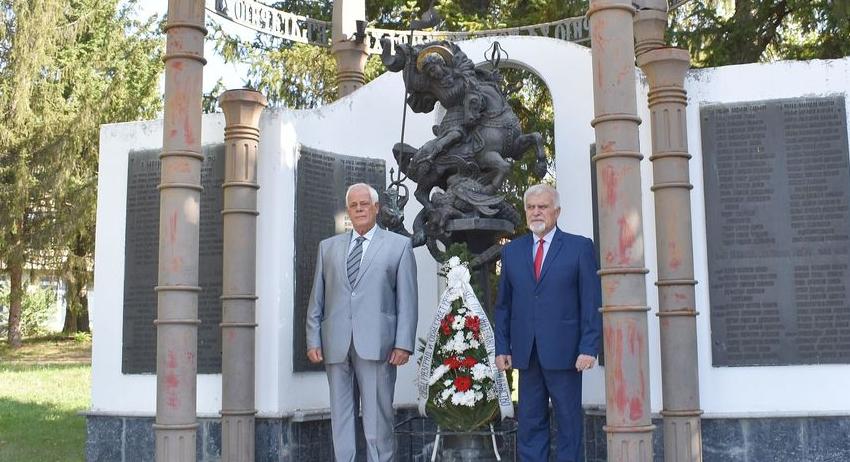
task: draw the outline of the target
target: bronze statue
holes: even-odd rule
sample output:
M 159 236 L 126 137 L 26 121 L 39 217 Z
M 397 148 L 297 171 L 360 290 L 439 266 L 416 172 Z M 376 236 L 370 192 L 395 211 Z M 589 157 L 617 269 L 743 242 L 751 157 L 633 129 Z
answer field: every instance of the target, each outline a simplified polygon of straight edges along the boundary
M 414 221 L 412 239 L 414 247 L 426 245 L 436 260 L 443 261 L 444 257 L 436 242 L 448 247 L 454 241 L 450 221 L 465 218 L 502 220 L 504 224 L 497 226 L 504 233 L 506 225 L 511 230 L 520 220 L 519 214 L 504 200 L 499 191 L 514 162 L 522 158 L 526 151 L 533 147 L 537 160 L 534 173 L 539 177 L 545 175 L 547 167 L 542 138 L 539 133 L 522 134 L 518 119 L 508 103 L 502 89 L 502 78 L 497 69 L 478 68 L 453 42 L 439 41 L 418 45 L 396 44 L 393 55 L 390 41 L 386 38 L 381 41 L 383 47 L 382 62 L 392 72 L 402 71 L 408 95 L 406 102 L 413 112 L 430 113 L 438 102 L 447 111 L 441 122 L 432 129 L 435 137 L 418 148 L 402 143 L 396 143 L 393 152 L 401 171 L 418 184 L 413 196 L 424 206 Z M 382 223 L 391 224 L 399 231 L 399 213 L 388 208 L 382 215 Z M 485 252 L 488 262 L 499 255 L 492 248 Z M 491 245 L 495 246 L 495 233 L 491 233 Z

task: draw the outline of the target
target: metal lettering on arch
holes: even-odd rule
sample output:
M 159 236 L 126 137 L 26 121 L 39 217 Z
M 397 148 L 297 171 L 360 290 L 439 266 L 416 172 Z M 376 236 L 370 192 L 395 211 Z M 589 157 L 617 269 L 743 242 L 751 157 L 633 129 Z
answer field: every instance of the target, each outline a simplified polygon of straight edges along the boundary
M 226 19 L 264 34 L 301 43 L 327 47 L 331 46 L 331 22 L 318 20 L 279 10 L 253 0 L 206 0 L 206 9 Z M 414 31 L 412 41 L 414 45 L 437 40 L 459 41 L 483 37 L 516 35 L 521 36 L 540 36 L 580 43 L 590 42 L 590 28 L 588 18 L 581 16 L 547 23 L 511 28 L 488 30 L 459 32 L 437 31 Z M 394 43 L 407 42 L 411 31 L 389 29 L 367 28 L 365 32 L 367 46 L 369 54 L 380 54 L 381 50 L 380 38 L 387 37 Z

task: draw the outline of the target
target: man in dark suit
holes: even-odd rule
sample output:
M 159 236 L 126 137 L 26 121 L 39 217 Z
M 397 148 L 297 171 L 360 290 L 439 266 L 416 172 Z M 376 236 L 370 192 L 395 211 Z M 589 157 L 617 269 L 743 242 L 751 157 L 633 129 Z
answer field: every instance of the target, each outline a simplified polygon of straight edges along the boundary
M 505 246 L 502 253 L 502 267 L 495 313 L 496 364 L 500 371 L 515 367 L 519 370 L 518 451 L 522 462 L 547 462 L 549 458 L 549 402 L 551 398 L 558 426 L 556 461 L 561 462 L 578 462 L 582 460 L 582 440 L 581 373 L 593 367 L 599 350 L 601 326 L 601 291 L 593 242 L 588 238 L 563 232 L 555 226 L 560 213 L 559 196 L 555 189 L 545 185 L 534 185 L 525 192 L 524 201 L 527 224 L 532 233 L 514 240 Z

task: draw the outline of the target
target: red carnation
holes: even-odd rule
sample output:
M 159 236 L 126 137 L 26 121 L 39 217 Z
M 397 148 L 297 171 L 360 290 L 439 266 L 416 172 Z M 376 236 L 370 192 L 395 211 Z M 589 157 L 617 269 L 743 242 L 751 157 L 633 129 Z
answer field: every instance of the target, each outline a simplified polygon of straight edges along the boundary
M 452 356 L 444 360 L 443 364 L 447 366 L 452 370 L 455 370 L 460 368 L 462 364 L 462 362 L 456 356 Z
M 478 316 L 472 316 L 465 319 L 465 327 L 471 330 L 477 334 L 480 329 L 480 320 Z
M 468 376 L 459 376 L 455 378 L 454 383 L 455 388 L 460 392 L 464 392 L 469 390 L 472 386 L 472 378 Z
M 473 357 L 471 356 L 467 356 L 462 360 L 462 365 L 467 368 L 471 368 L 477 364 L 477 360 Z
M 446 315 L 441 321 L 441 329 L 444 335 L 451 335 L 452 331 L 451 326 L 454 320 L 454 316 L 451 314 Z

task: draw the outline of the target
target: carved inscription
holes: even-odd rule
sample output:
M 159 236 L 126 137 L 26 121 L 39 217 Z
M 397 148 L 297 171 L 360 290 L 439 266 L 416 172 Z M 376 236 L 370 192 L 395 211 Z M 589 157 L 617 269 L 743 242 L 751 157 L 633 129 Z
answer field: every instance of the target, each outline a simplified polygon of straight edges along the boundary
M 154 289 L 158 279 L 159 200 L 160 165 L 159 150 L 135 151 L 129 154 L 128 168 L 124 287 L 122 372 L 126 374 L 156 373 L 156 329 L 153 322 L 156 317 L 157 299 Z M 222 192 L 221 185 L 224 175 L 224 145 L 204 146 L 205 159 L 202 165 L 201 182 L 204 189 L 200 198 L 199 249 L 199 284 L 202 289 L 198 301 L 199 316 L 197 365 L 199 373 L 221 373 L 221 342 L 220 338 L 222 263 Z
M 713 355 L 713 365 L 724 366 L 850 363 L 850 299 L 847 292 L 850 270 L 850 170 L 844 97 L 819 97 L 704 106 L 701 110 Z
M 352 228 L 345 210 L 345 193 L 349 185 L 357 183 L 366 183 L 371 185 L 380 193 L 386 189 L 386 169 L 384 160 L 346 156 L 325 152 L 301 146 L 296 173 L 295 281 L 293 362 L 295 371 L 323 370 L 323 366 L 311 365 L 306 358 L 306 312 L 314 274 L 319 241 Z

